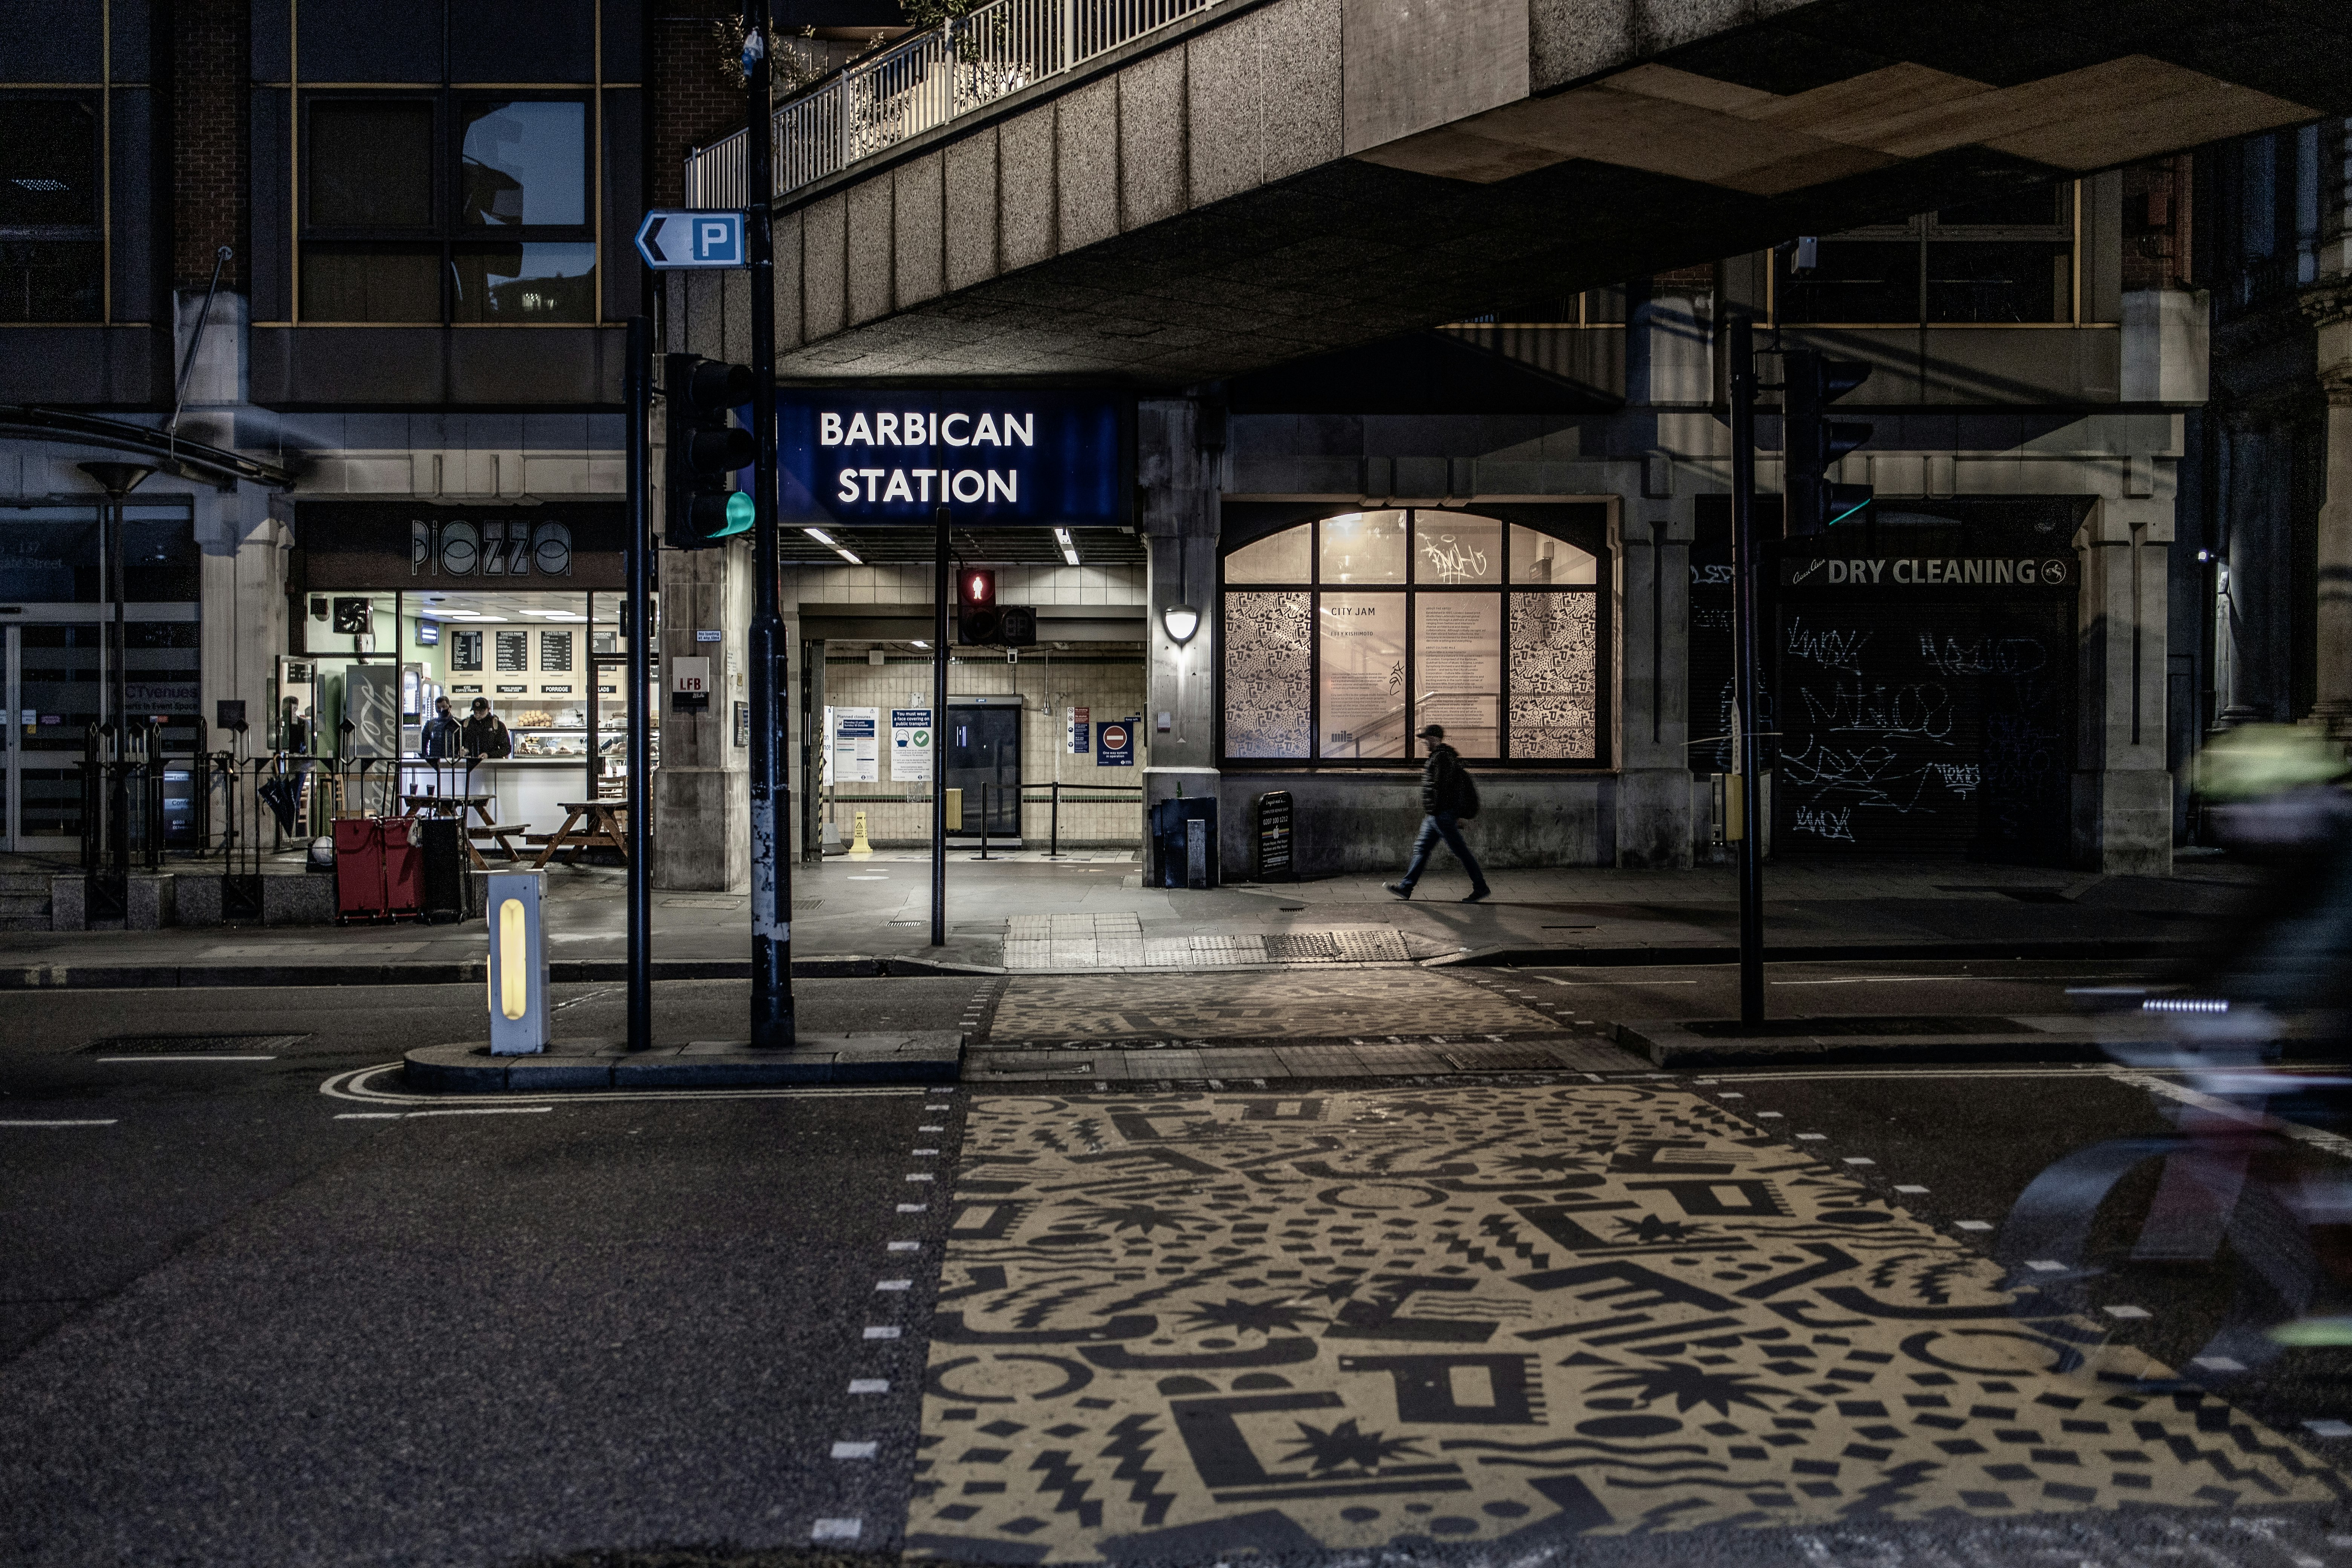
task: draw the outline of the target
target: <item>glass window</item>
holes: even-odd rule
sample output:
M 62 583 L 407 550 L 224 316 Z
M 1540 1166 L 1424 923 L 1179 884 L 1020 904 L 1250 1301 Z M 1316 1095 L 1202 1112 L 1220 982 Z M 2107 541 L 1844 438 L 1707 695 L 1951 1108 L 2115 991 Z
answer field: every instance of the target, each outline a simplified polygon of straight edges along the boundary
M 595 246 L 592 243 L 561 242 L 457 247 L 455 253 L 455 320 L 463 322 L 586 322 L 594 321 Z
M 2053 226 L 2067 221 L 2063 204 L 2073 187 L 2062 183 L 2021 190 L 1959 206 L 1941 209 L 1934 216 L 1939 229 L 1958 226 Z
M 1324 520 L 1320 526 L 1319 581 L 1328 584 L 1402 584 L 1406 577 L 1407 513 L 1401 510 L 1347 514 Z
M 0 228 L 37 227 L 96 227 L 100 221 L 97 121 L 94 106 L 87 100 L 55 97 L 0 97 Z
M 123 517 L 124 595 L 127 601 L 138 603 L 189 602 L 200 599 L 201 563 L 190 513 L 184 506 L 128 506 Z
M 329 100 L 312 103 L 308 162 L 309 224 L 314 228 L 429 230 L 435 226 L 432 154 L 434 106 L 429 99 L 410 100 Z
M 1823 239 L 1818 247 L 1818 266 L 1808 274 L 1780 278 L 1779 319 L 1790 323 L 1829 322 L 1886 324 L 1910 324 L 1919 320 L 1918 244 L 1911 240 L 1865 241 Z
M 0 510 L 0 597 L 12 602 L 95 602 L 100 600 L 100 528 L 95 507 L 46 508 Z
M 1570 542 L 1514 523 L 1510 531 L 1511 568 L 1509 580 L 1516 584 L 1541 584 L 1591 585 L 1596 583 L 1596 559 L 1592 554 Z
M 33 241 L 0 239 L 0 321 L 21 322 L 100 321 L 103 311 L 104 246 L 100 242 Z
M 1408 753 L 1404 595 L 1328 593 L 1320 595 L 1318 626 L 1320 734 L 1318 755 L 1350 759 L 1403 757 Z
M 1932 322 L 2059 322 L 2072 319 L 2072 247 L 2068 243 L 2045 241 L 1948 242 L 1938 239 L 1927 246 L 1927 316 Z
M 1414 511 L 1412 573 L 1414 583 L 1426 585 L 1455 585 L 1500 583 L 1503 569 L 1501 524 L 1495 520 L 1441 510 Z
M 1412 731 L 1434 721 L 1445 728 L 1447 742 L 1465 757 L 1491 758 L 1500 755 L 1497 717 L 1502 680 L 1499 594 L 1420 594 L 1414 596 L 1414 709 Z
M 586 222 L 586 109 L 581 102 L 523 100 L 465 104 L 461 111 L 461 223 L 470 226 L 493 225 L 576 226 Z
M 1775 255 L 1774 290 L 1779 321 L 1789 324 L 1904 325 L 1916 322 L 1989 325 L 2069 323 L 2074 320 L 2075 184 L 2064 182 L 2005 194 L 1912 218 L 1904 224 L 1821 240 L 1815 268 L 1791 276 Z
M 438 323 L 443 316 L 439 251 L 434 247 L 357 244 L 310 245 L 303 248 L 300 293 L 301 317 L 312 322 Z
M 1311 527 L 1303 524 L 1239 548 L 1225 558 L 1225 581 L 1236 584 L 1306 583 L 1311 581 Z
M 1238 546 L 1224 560 L 1221 648 L 1224 756 L 1236 759 L 1410 763 L 1421 727 L 1436 722 L 1463 756 L 1485 760 L 1601 761 L 1602 655 L 1597 554 L 1540 529 L 1444 508 L 1342 514 Z M 1367 591 L 1364 583 L 1403 583 L 1411 584 Z

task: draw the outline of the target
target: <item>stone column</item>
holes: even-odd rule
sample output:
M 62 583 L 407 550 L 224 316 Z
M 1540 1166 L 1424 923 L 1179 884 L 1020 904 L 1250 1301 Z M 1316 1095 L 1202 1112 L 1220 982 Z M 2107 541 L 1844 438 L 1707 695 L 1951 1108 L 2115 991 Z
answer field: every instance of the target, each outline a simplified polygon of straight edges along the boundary
M 1618 648 L 1616 864 L 1626 868 L 1692 866 L 1692 785 L 1687 759 L 1687 650 L 1689 554 L 1694 525 L 1692 503 L 1685 500 L 1629 499 L 1621 502 L 1616 527 Z
M 2080 708 L 2074 794 L 2074 842 L 2077 863 L 2109 874 L 2167 875 L 2171 868 L 2172 778 L 2166 766 L 2167 574 L 2172 528 L 2172 474 L 2165 467 L 2154 500 L 2101 500 L 2078 538 L 2082 548 Z
M 1143 511 L 1139 521 L 1148 553 L 1147 700 L 1142 727 L 1144 802 L 1217 792 L 1214 698 L 1220 626 L 1214 595 L 1222 451 L 1203 451 L 1198 444 L 1198 405 L 1190 400 L 1145 400 L 1138 408 L 1137 468 Z M 1163 611 L 1177 604 L 1189 604 L 1200 612 L 1198 630 L 1181 648 L 1168 635 Z M 1234 814 L 1244 808 L 1244 801 L 1221 804 L 1220 835 L 1229 859 L 1238 837 Z
M 748 752 L 734 745 L 728 649 L 733 648 L 739 672 L 748 646 L 752 567 L 749 545 L 734 544 L 713 550 L 660 552 L 660 636 L 656 676 L 661 702 L 660 763 L 653 776 L 653 883 L 664 889 L 726 891 L 746 886 L 749 875 Z M 694 657 L 709 658 L 714 690 L 705 712 L 680 711 L 671 693 L 670 660 Z M 697 631 L 718 631 L 719 641 L 700 641 Z
M 2324 494 L 2315 519 L 2316 544 L 2315 655 L 2315 699 L 2310 718 L 2338 739 L 2352 739 L 2352 315 L 2342 298 L 2331 294 L 2328 305 L 2315 311 L 2315 353 L 2320 387 L 2326 395 Z

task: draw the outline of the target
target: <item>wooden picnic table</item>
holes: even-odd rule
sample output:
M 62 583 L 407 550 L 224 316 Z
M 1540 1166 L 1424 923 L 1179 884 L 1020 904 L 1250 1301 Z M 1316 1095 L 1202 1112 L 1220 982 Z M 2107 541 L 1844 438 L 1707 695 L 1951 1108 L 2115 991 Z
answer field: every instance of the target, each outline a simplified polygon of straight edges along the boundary
M 530 842 L 543 842 L 545 846 L 533 868 L 542 869 L 559 851 L 606 847 L 614 850 L 627 862 L 626 832 L 627 802 L 623 799 L 603 799 L 591 801 L 557 803 L 568 814 L 563 825 L 554 835 L 528 837 Z M 588 825 L 581 826 L 583 816 Z
M 498 825 L 491 809 L 495 797 L 488 794 L 453 794 L 446 795 L 405 795 L 401 797 L 406 807 L 405 816 L 414 819 L 421 816 L 455 817 L 462 824 L 468 809 L 479 816 L 479 823 L 465 826 L 466 844 L 476 868 L 487 870 L 488 867 L 478 842 L 485 837 L 494 842 L 507 856 L 510 863 L 521 861 L 522 855 L 509 839 L 520 831 L 520 827 Z

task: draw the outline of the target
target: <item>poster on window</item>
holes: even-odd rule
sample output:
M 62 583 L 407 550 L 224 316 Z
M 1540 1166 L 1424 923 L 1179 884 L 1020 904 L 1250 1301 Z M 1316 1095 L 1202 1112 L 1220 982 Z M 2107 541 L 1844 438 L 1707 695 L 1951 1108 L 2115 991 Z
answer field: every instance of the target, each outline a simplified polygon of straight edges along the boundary
M 1401 594 L 1326 594 L 1321 596 L 1318 633 L 1321 656 L 1319 678 L 1320 725 L 1318 754 L 1331 759 L 1401 758 L 1408 755 L 1405 680 L 1405 596 Z
M 910 783 L 929 781 L 932 777 L 933 735 L 929 707 L 891 710 L 891 773 L 893 782 Z
M 836 784 L 879 783 L 878 708 L 842 708 L 830 709 L 833 760 L 832 779 Z
M 1422 594 L 1415 598 L 1415 709 L 1412 731 L 1432 723 L 1444 726 L 1446 742 L 1465 757 L 1492 758 L 1499 755 L 1497 721 L 1501 679 L 1501 599 L 1496 594 Z

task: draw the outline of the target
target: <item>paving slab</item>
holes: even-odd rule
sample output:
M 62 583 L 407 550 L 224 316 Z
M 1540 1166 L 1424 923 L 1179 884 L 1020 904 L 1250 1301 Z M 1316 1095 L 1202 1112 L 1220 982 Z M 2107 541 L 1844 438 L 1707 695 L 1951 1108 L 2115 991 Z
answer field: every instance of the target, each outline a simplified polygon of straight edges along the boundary
M 803 1035 L 793 1049 L 758 1049 L 746 1041 L 693 1041 L 632 1052 L 610 1040 L 577 1039 L 530 1056 L 492 1056 L 485 1040 L 439 1045 L 411 1049 L 404 1058 L 403 1079 L 412 1088 L 459 1093 L 571 1091 L 651 1088 L 718 1089 L 815 1083 L 864 1084 L 955 1082 L 961 1073 L 965 1036 L 947 1030 L 862 1035 Z

